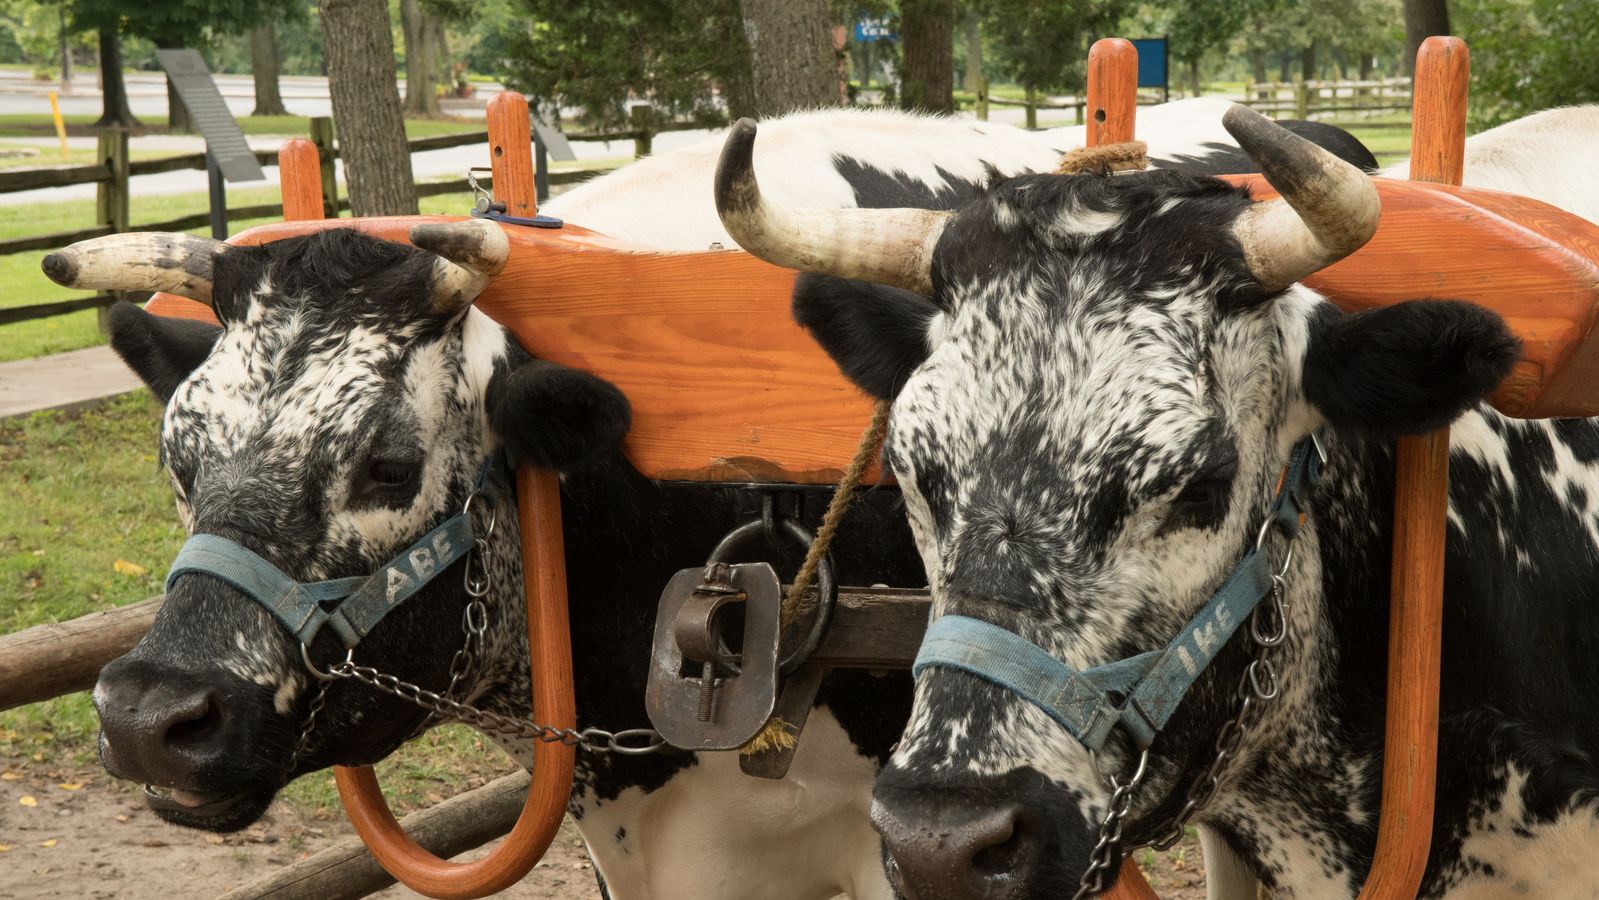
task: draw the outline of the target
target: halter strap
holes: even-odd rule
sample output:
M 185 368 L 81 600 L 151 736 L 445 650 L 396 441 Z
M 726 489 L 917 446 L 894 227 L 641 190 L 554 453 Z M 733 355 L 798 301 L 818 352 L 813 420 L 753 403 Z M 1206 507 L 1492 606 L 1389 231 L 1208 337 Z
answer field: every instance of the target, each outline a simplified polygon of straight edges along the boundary
M 912 670 L 915 678 L 932 666 L 964 671 L 1011 691 L 1037 706 L 1091 750 L 1101 749 L 1114 725 L 1121 723 L 1140 750 L 1149 747 L 1171 718 L 1185 694 L 1251 612 L 1272 591 L 1276 574 L 1263 547 L 1266 533 L 1273 528 L 1291 540 L 1298 532 L 1310 492 L 1320 475 L 1320 452 L 1310 437 L 1295 444 L 1281 484 L 1255 544 L 1201 610 L 1166 647 L 1081 671 L 1071 668 L 1028 640 L 988 622 L 959 615 L 942 616 L 929 626 Z
M 306 582 L 296 581 L 257 553 L 232 540 L 215 534 L 193 534 L 179 551 L 165 582 L 168 593 L 182 576 L 198 572 L 218 578 L 257 602 L 304 645 L 309 646 L 323 627 L 331 627 L 347 649 L 353 648 L 387 615 L 472 549 L 475 537 L 469 505 L 396 555 L 371 575 Z M 482 491 L 494 462 L 492 458 L 480 470 L 472 494 Z

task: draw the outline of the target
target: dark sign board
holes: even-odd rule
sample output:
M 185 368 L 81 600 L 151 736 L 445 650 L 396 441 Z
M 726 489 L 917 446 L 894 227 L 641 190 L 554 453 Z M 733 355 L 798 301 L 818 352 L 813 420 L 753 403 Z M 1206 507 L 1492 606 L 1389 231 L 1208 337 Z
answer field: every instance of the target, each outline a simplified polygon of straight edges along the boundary
M 532 125 L 537 143 L 541 144 L 551 158 L 557 161 L 571 161 L 576 160 L 576 156 L 564 134 L 544 121 L 542 117 L 535 112 L 532 116 Z
M 1137 52 L 1138 87 L 1168 87 L 1168 47 L 1166 38 L 1147 38 L 1131 40 Z
M 195 49 L 163 49 L 157 51 L 160 62 L 206 142 L 207 151 L 214 159 L 223 176 L 230 182 L 265 180 L 265 175 L 216 86 L 201 55 Z

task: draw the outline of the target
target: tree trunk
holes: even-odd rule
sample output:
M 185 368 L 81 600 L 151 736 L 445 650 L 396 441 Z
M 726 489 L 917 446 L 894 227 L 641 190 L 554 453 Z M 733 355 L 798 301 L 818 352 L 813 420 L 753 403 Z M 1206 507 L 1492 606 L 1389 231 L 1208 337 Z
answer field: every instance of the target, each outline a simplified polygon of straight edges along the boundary
M 418 206 L 397 85 L 395 55 L 386 0 L 319 0 L 331 98 L 341 157 L 344 161 L 352 216 L 417 215 Z
M 954 0 L 901 0 L 902 57 L 900 106 L 905 109 L 939 113 L 952 113 Z
M 1249 51 L 1253 79 L 1257 84 L 1267 82 L 1267 72 L 1264 51 L 1257 48 Z M 1258 99 L 1266 99 L 1267 94 L 1263 91 L 1256 94 Z
M 140 126 L 140 121 L 132 114 L 129 104 L 122 69 L 119 39 L 115 31 L 102 28 L 98 33 L 100 78 L 103 98 L 103 110 L 101 118 L 95 123 L 97 127 L 117 127 L 126 128 Z
M 1450 33 L 1447 0 L 1403 0 L 1403 8 L 1405 28 L 1405 51 L 1401 63 L 1403 75 L 1411 75 L 1414 70 L 1414 61 L 1421 43 L 1429 36 L 1446 35 Z
M 838 103 L 835 60 L 829 23 L 830 17 L 827 0 L 740 0 L 741 15 L 752 58 L 753 90 L 756 111 L 760 116 L 773 117 L 798 109 L 832 106 Z
M 1301 76 L 1303 80 L 1308 81 L 1316 80 L 1316 42 L 1313 40 L 1301 50 Z
M 249 33 L 252 72 L 254 84 L 255 101 L 254 116 L 279 116 L 288 114 L 281 96 L 279 84 L 279 61 L 275 33 L 272 23 L 268 21 L 253 29 Z
M 978 18 L 975 10 L 968 8 L 965 15 L 963 25 L 966 47 L 965 71 L 963 81 L 964 90 L 975 93 L 981 89 L 983 69 L 982 62 L 982 38 Z
M 435 117 L 440 113 L 436 85 L 438 81 L 435 55 L 437 42 L 431 20 L 418 0 L 401 0 L 400 7 L 406 54 L 406 89 L 404 109 L 408 115 Z
M 1284 51 L 1279 59 L 1279 81 L 1287 83 L 1291 80 L 1291 51 Z
M 59 11 L 58 41 L 61 67 L 61 93 L 70 93 L 72 89 L 73 71 L 71 55 L 69 43 L 70 35 L 68 28 L 66 3 L 62 2 Z
M 1359 56 L 1359 80 L 1365 81 L 1371 79 L 1375 63 L 1375 59 L 1374 55 L 1368 52 L 1362 52 Z
M 1189 69 L 1189 80 L 1193 97 L 1200 97 L 1202 90 L 1201 85 L 1199 59 L 1195 58 L 1188 61 Z

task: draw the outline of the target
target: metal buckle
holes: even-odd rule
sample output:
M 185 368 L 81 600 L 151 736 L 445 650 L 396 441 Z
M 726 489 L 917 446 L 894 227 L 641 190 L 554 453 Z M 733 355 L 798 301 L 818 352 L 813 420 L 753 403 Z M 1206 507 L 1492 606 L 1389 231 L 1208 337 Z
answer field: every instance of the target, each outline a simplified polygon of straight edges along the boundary
M 782 592 L 779 580 L 771 565 L 759 563 L 731 565 L 713 562 L 705 567 L 680 570 L 665 587 L 659 605 L 645 699 L 650 722 L 668 744 L 687 750 L 730 750 L 743 746 L 764 728 L 776 705 Z M 742 605 L 744 616 L 743 641 L 735 661 L 723 648 L 717 615 L 736 602 Z M 701 666 L 699 678 L 683 675 L 684 661 Z

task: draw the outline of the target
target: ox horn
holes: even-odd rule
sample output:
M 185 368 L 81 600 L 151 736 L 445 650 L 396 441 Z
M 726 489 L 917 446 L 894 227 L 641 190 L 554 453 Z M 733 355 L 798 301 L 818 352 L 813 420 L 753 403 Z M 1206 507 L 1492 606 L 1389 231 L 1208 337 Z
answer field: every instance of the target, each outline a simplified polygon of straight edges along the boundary
M 1371 238 L 1380 217 L 1380 199 L 1371 178 L 1354 166 L 1244 106 L 1234 105 L 1223 115 L 1223 125 L 1258 166 L 1266 180 L 1281 194 L 1281 198 L 1253 204 L 1235 223 L 1234 232 L 1240 242 L 1249 271 L 1269 291 L 1278 291 L 1353 253 Z
M 753 150 L 757 125 L 747 117 L 734 124 L 726 139 L 715 177 L 715 201 L 722 223 L 741 248 L 770 263 L 798 270 L 896 286 L 925 296 L 931 294 L 931 261 L 933 249 L 951 213 L 916 209 L 837 209 L 785 208 L 768 203 L 763 197 L 753 170 Z
M 214 262 L 217 255 L 225 251 L 226 245 L 219 241 L 181 233 L 156 233 L 115 234 L 75 243 L 44 258 L 41 265 L 43 271 L 54 283 L 71 288 L 122 291 L 165 291 L 208 305 L 212 303 Z
M 430 296 L 435 310 L 441 313 L 457 312 L 469 306 L 504 267 L 509 256 L 509 242 L 500 226 L 486 219 L 466 219 L 447 223 L 431 223 L 414 226 L 408 234 L 413 245 L 436 254 L 439 258 L 434 265 Z

